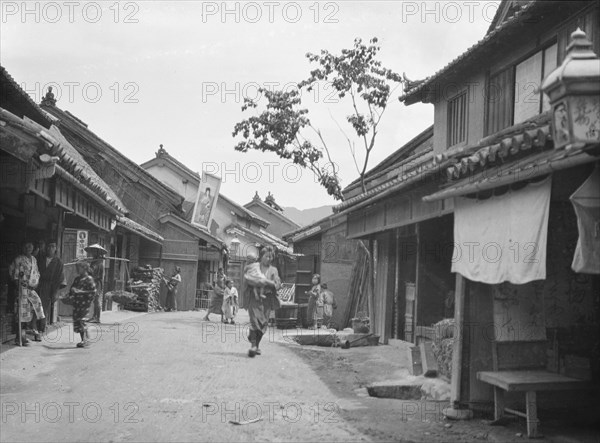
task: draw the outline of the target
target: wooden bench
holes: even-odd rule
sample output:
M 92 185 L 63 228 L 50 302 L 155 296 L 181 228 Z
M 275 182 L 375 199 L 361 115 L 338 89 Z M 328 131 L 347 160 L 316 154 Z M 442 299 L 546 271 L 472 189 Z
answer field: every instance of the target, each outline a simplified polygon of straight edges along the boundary
M 531 342 L 495 342 L 493 346 L 493 361 L 494 371 L 482 371 L 477 373 L 477 379 L 494 387 L 494 414 L 495 420 L 499 420 L 507 413 L 525 418 L 527 423 L 527 433 L 529 438 L 542 437 L 538 432 L 539 421 L 537 415 L 537 391 L 554 391 L 590 388 L 590 383 L 555 373 L 546 370 L 546 341 L 533 341 Z M 505 407 L 504 392 L 524 392 L 526 407 L 524 412 Z

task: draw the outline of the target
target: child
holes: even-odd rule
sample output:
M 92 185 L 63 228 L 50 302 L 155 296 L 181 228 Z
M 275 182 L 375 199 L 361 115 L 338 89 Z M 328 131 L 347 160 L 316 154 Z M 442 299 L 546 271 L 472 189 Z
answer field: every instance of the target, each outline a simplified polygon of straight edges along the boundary
M 266 276 L 262 273 L 260 268 L 260 264 L 256 255 L 250 252 L 247 256 L 248 263 L 244 269 L 244 274 L 248 274 L 252 277 L 257 279 L 266 280 Z M 265 299 L 266 297 L 264 294 L 264 287 L 263 286 L 259 287 L 252 287 L 253 292 L 256 300 Z
M 321 327 L 323 316 L 323 302 L 321 282 L 321 278 L 319 274 L 315 274 L 312 278 L 312 284 L 313 286 L 310 291 L 306 291 L 306 295 L 309 297 L 308 302 L 307 320 L 309 329 L 317 329 Z
M 321 285 L 322 289 L 323 303 L 323 325 L 327 328 L 331 328 L 332 322 L 333 312 L 337 307 L 334 295 L 327 287 L 326 282 Z

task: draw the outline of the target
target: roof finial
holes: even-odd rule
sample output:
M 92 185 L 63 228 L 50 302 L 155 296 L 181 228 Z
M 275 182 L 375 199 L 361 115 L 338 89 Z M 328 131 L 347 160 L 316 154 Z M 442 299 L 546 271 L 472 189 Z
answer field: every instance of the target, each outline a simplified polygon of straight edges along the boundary
M 40 105 L 49 106 L 54 106 L 56 105 L 56 101 L 54 93 L 52 91 L 52 86 L 49 86 L 46 94 L 42 100 Z
M 163 144 L 160 144 L 159 147 L 159 149 L 155 154 L 157 158 L 167 154 L 167 151 L 164 149 Z
M 258 191 L 255 191 L 255 196 L 254 194 L 253 200 L 261 200 L 260 195 L 259 197 Z

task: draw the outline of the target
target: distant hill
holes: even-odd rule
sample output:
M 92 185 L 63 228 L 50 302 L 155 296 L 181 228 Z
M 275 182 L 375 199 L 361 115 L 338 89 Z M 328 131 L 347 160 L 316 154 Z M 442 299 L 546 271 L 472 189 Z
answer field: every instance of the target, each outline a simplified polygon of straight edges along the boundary
M 332 205 L 328 205 L 319 207 L 300 210 L 294 207 L 283 207 L 284 215 L 302 226 L 306 226 L 312 223 L 330 215 L 333 214 Z

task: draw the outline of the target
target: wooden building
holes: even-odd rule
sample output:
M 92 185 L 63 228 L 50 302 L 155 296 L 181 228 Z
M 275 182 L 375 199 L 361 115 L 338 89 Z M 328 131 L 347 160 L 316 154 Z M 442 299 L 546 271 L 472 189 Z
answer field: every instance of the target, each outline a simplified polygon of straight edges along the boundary
M 256 193 L 252 200 L 243 206 L 269 222 L 269 224 L 266 228 L 267 232 L 280 238 L 283 238 L 284 234 L 301 228 L 300 225 L 284 215 L 283 208 L 276 203 L 274 197 L 270 192 L 263 201 L 256 191 Z
M 282 239 L 268 231 L 269 222 L 259 215 L 219 193 L 213 213 L 209 232 L 221 241 L 225 248 L 225 267 L 221 261 L 217 262 L 210 256 L 200 254 L 199 271 L 197 276 L 198 300 L 207 299 L 209 285 L 214 284 L 218 268 L 223 267 L 227 276 L 233 280 L 236 287 L 243 287 L 243 270 L 246 263 L 246 256 L 250 253 L 257 254 L 260 247 L 268 245 L 273 246 L 278 253 L 277 264 L 283 281 L 291 282 L 295 276 L 295 259 L 291 250 Z M 195 172 L 172 156 L 161 146 L 154 158 L 141 165 L 147 172 L 168 186 L 181 192 L 184 197 L 183 207 L 185 211 L 185 219 L 191 221 L 194 207 L 201 178 L 199 173 Z M 206 302 L 200 302 L 204 308 Z
M 12 333 L 14 304 L 16 289 L 9 280 L 7 270 L 12 259 L 21 252 L 21 240 L 44 241 L 50 238 L 57 240 L 63 261 L 71 261 L 75 254 L 76 241 L 71 232 L 83 231 L 90 242 L 102 242 L 110 236 L 119 218 L 127 211 L 124 204 L 65 139 L 53 120 L 24 92 L 4 68 L 0 66 L 1 94 L 2 101 L 0 133 L 2 173 L 0 177 L 1 238 L 0 281 L 2 289 L 1 308 L 3 340 L 8 339 Z M 55 306 L 46 315 L 51 322 L 56 319 L 60 309 Z
M 455 341 L 452 372 L 452 397 L 455 407 L 482 408 L 495 401 L 496 418 L 504 413 L 504 400 L 524 404 L 523 397 L 505 397 L 500 386 L 489 380 L 498 378 L 498 370 L 537 369 L 536 378 L 527 388 L 517 380 L 507 381 L 514 389 L 528 390 L 526 404 L 529 435 L 536 435 L 536 386 L 542 391 L 537 398 L 544 405 L 584 405 L 582 392 L 545 392 L 577 385 L 580 380 L 599 382 L 600 270 L 575 271 L 573 262 L 579 235 L 584 235 L 584 226 L 574 210 L 574 194 L 588 184 L 599 158 L 598 143 L 559 144 L 552 133 L 551 108 L 548 98 L 541 91 L 542 80 L 564 62 L 568 51 L 573 51 L 575 61 L 590 58 L 590 46 L 597 55 L 600 50 L 600 13 L 596 2 L 503 1 L 486 36 L 438 72 L 407 90 L 400 100 L 408 105 L 419 102 L 434 104 L 435 111 L 433 152 L 443 186 L 425 195 L 420 204 L 454 209 L 454 253 L 451 269 L 456 272 L 455 297 L 455 320 L 458 337 Z M 537 196 L 520 214 L 510 212 L 533 193 Z M 530 231 L 538 240 L 519 245 L 518 238 Z M 596 108 L 580 124 L 598 119 L 598 100 L 596 91 Z M 578 28 L 584 30 L 591 42 L 577 33 L 569 47 L 571 35 Z M 498 233 L 507 229 L 514 233 L 496 240 Z M 464 238 L 479 248 L 468 250 Z
M 90 130 L 87 124 L 67 111 L 59 108 L 53 97 L 46 96 L 41 105 L 75 150 L 110 187 L 127 208 L 126 217 L 117 220 L 117 230 L 111 242 L 105 243 L 111 254 L 128 259 L 130 268 L 147 265 L 164 268 L 169 275 L 176 265 L 181 268 L 182 283 L 177 294 L 178 309 L 187 310 L 196 308 L 196 278 L 199 258 L 208 256 L 215 261 L 220 261 L 222 247 L 221 242 L 207 231 L 194 226 L 185 220 L 182 205 L 184 198 L 174 190 L 157 179 Z M 112 289 L 126 278 L 124 267 L 118 263 L 111 263 L 107 289 Z M 167 292 L 164 287 L 160 298 L 163 303 Z
M 347 229 L 347 218 L 343 216 L 336 216 L 332 215 L 286 234 L 282 237 L 292 244 L 294 253 L 298 256 L 297 268 L 295 282 L 295 302 L 301 305 L 307 304 L 308 300 L 306 293 L 312 286 L 311 282 L 313 274 L 320 274 L 322 283 L 328 284 L 328 290 L 333 292 L 336 300 L 337 308 L 334 312 L 333 322 L 338 329 L 342 329 L 348 326 L 348 317 L 353 317 L 354 313 L 347 315 L 348 309 L 348 300 L 351 289 L 352 274 L 355 270 L 358 245 L 357 241 L 346 237 Z M 307 327 L 306 308 L 300 310 L 299 317 L 303 326 Z
M 373 331 L 379 335 L 382 343 L 387 343 L 391 338 L 417 343 L 422 339 L 432 339 L 433 324 L 453 314 L 446 311 L 446 300 L 449 293 L 454 287 L 454 278 L 450 271 L 450 259 L 452 251 L 452 205 L 423 203 L 422 197 L 437 189 L 440 170 L 435 163 L 433 144 L 434 133 L 433 127 L 429 127 L 368 172 L 365 178 L 366 192 L 362 192 L 362 188 L 358 179 L 344 190 L 345 202 L 333 208 L 337 215 L 347 217 L 347 235 L 349 239 L 362 240 L 369 245 L 372 262 L 372 306 L 370 314 Z

